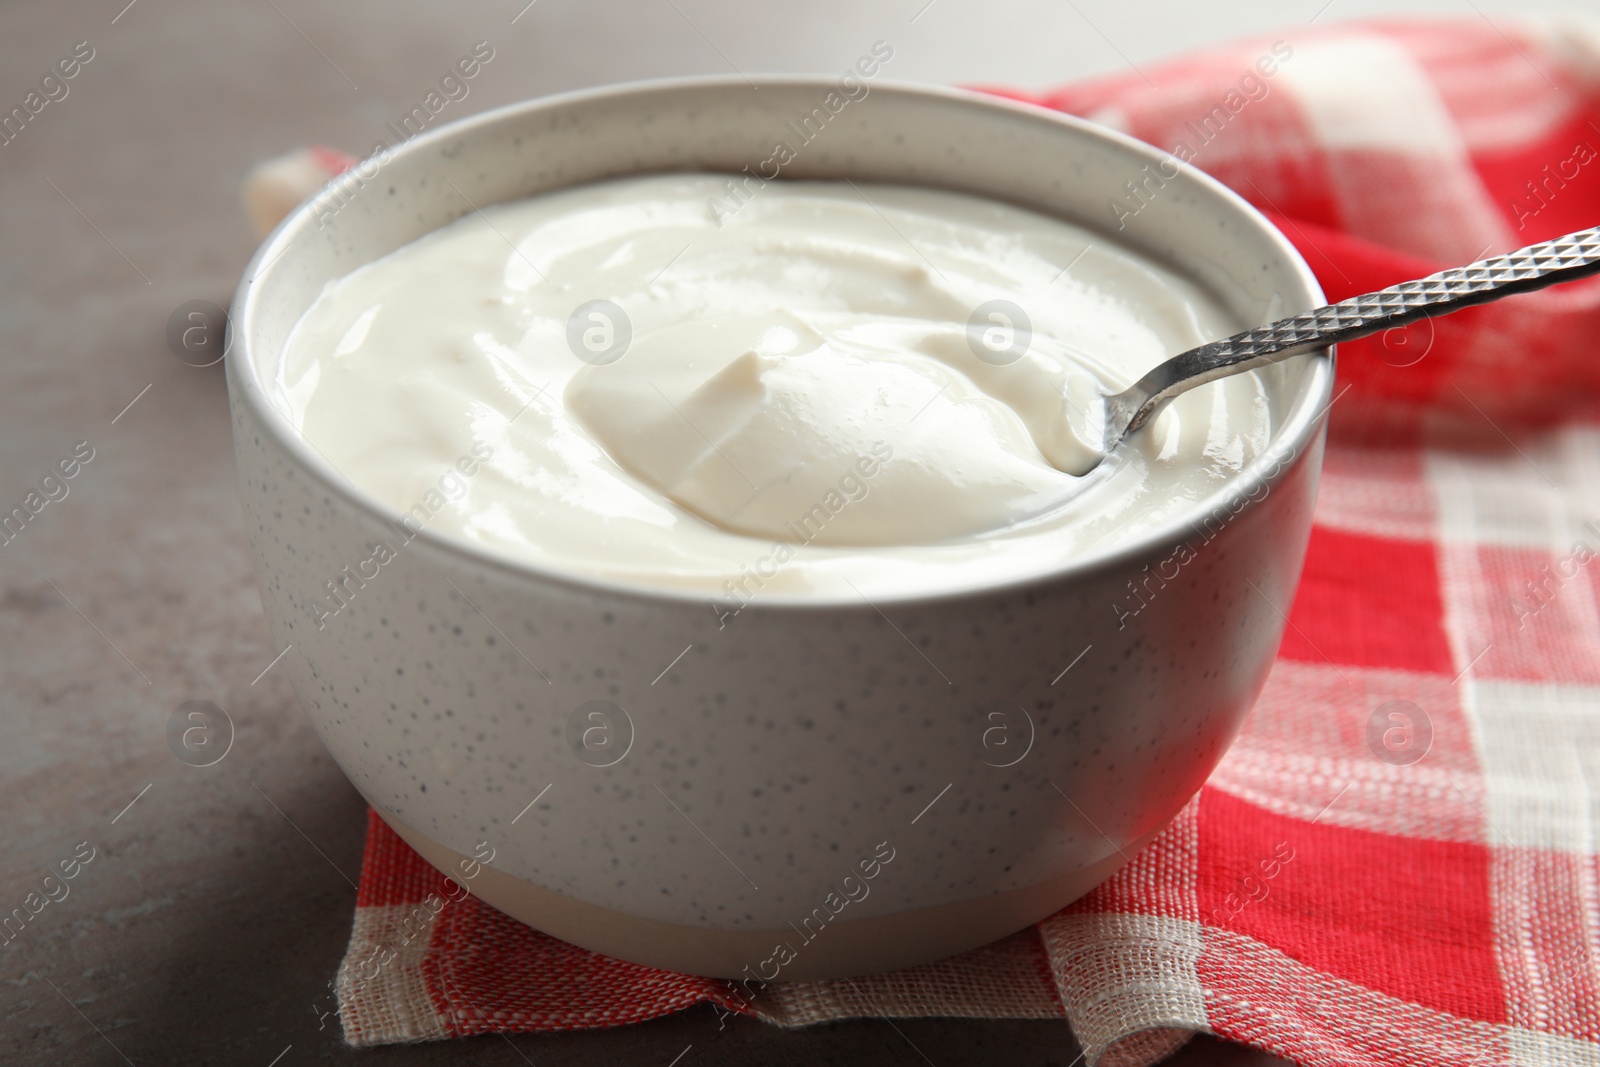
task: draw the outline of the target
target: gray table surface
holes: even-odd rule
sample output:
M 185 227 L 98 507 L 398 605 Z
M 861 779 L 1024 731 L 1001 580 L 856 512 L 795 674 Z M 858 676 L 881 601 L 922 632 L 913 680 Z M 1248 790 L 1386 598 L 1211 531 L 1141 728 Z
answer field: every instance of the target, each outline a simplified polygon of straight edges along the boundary
M 895 44 L 894 78 L 1034 87 L 1119 69 L 1207 41 L 1278 28 L 1290 40 L 1314 17 L 1328 21 L 1399 6 L 1475 16 L 1471 4 L 1264 0 L 1229 5 L 978 0 L 827 0 L 809 5 L 663 0 L 582 5 L 572 0 L 507 0 L 427 7 L 371 1 L 325 6 L 302 0 L 182 4 L 167 0 L 97 0 L 85 4 L 9 3 L 0 9 L 0 110 L 9 111 L 77 41 L 90 41 L 95 57 L 0 153 L 0 495 L 6 511 L 79 441 L 88 441 L 96 457 L 0 554 L 0 913 L 17 906 L 80 841 L 98 850 L 65 899 L 52 903 L 0 951 L 0 1064 L 32 1064 L 575 1063 L 738 1063 L 1073 1064 L 1079 1051 L 1063 1022 L 861 1020 L 788 1033 L 742 1020 L 722 1031 L 706 1008 L 619 1031 L 474 1039 L 354 1053 L 340 1041 L 329 986 L 349 932 L 364 829 L 363 804 L 321 747 L 273 659 L 242 528 L 220 367 L 191 369 L 168 352 L 165 323 L 175 307 L 198 298 L 225 305 L 254 243 L 238 202 L 239 181 L 253 162 L 308 142 L 363 149 L 478 39 L 497 49 L 458 114 L 568 88 L 653 76 L 726 71 L 840 71 L 878 37 Z M 209 699 L 227 709 L 238 732 L 228 757 L 206 770 L 180 764 L 166 745 L 166 722 L 181 702 Z M 1277 1063 L 1269 1057 L 1202 1037 L 1175 1063 Z M 1479 2 L 1492 15 L 1514 5 Z

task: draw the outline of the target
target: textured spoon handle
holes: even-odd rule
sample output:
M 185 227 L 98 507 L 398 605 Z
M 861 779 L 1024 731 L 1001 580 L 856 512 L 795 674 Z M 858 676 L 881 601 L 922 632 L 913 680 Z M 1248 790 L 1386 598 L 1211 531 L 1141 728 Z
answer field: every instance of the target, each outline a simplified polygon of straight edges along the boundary
M 1312 310 L 1191 349 L 1160 364 L 1131 387 L 1106 399 L 1109 442 L 1139 428 L 1166 400 L 1206 382 L 1335 343 L 1350 340 L 1495 299 L 1600 272 L 1600 229 L 1589 229 Z

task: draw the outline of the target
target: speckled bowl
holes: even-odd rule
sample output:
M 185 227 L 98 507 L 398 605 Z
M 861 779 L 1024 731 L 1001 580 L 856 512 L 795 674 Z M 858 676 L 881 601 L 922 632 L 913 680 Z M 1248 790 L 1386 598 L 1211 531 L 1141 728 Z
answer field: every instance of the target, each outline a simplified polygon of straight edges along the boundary
M 1007 586 L 846 602 L 759 598 L 725 626 L 703 598 L 548 571 L 427 531 L 406 535 L 395 511 L 350 483 L 299 438 L 269 389 L 289 330 L 326 283 L 480 206 L 598 178 L 645 171 L 753 169 L 839 86 L 824 78 L 659 81 L 536 100 L 442 127 L 400 145 L 293 214 L 260 249 L 238 291 L 228 372 L 238 461 L 264 605 L 302 704 L 333 756 L 373 807 L 420 853 L 493 906 L 572 943 L 643 964 L 729 978 L 779 980 L 851 975 L 926 962 L 995 940 L 1051 914 L 1109 876 L 1176 815 L 1212 770 L 1256 698 L 1277 648 L 1308 538 L 1332 373 L 1331 353 L 1309 355 L 1261 372 L 1280 431 L 1266 456 L 1183 519 Z M 874 82 L 783 168 L 784 176 L 914 183 L 987 194 L 1101 229 L 1198 280 L 1250 325 L 1322 303 L 1314 277 L 1287 241 L 1241 199 L 1192 169 L 1167 178 L 1132 218 L 1108 206 L 1166 158 L 1149 146 L 1083 121 L 966 92 Z M 371 563 L 379 543 L 395 558 Z

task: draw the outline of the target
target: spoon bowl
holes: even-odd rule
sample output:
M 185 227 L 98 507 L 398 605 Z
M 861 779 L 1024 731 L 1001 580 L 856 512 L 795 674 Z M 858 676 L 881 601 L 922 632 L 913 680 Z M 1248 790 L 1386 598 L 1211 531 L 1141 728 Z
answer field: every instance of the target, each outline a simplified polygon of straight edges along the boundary
M 1074 474 L 1087 474 L 1129 435 L 1139 430 L 1173 397 L 1211 381 L 1273 363 L 1298 354 L 1395 328 L 1417 321 L 1600 272 L 1600 229 L 1591 228 L 1294 315 L 1185 351 L 1161 363 L 1127 389 L 1103 396 L 1103 444 L 1100 458 Z M 1094 426 L 1096 413 L 1090 412 L 1087 421 Z

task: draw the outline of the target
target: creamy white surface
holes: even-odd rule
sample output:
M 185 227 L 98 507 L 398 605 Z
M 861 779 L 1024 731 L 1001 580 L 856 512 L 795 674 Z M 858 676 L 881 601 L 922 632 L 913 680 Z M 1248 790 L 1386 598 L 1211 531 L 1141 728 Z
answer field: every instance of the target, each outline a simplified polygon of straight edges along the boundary
M 768 183 L 741 205 L 718 175 L 658 175 L 574 188 L 474 213 L 330 285 L 292 331 L 278 376 L 278 402 L 312 445 L 350 480 L 403 512 L 424 503 L 430 528 L 563 572 L 736 597 L 927 592 L 1035 573 L 1159 523 L 1214 491 L 1264 448 L 1271 430 L 1266 396 L 1254 374 L 1238 375 L 1180 396 L 1116 461 L 1081 479 L 1095 390 L 1121 387 L 1167 356 L 1235 329 L 1210 295 L 1100 235 L 997 202 L 925 189 L 840 183 Z M 569 318 L 597 298 L 624 308 L 633 338 L 614 363 L 585 362 L 569 344 Z M 999 298 L 1023 308 L 1033 327 L 1024 355 L 1004 366 L 978 359 L 970 338 L 1004 325 L 968 327 L 975 308 Z M 493 453 L 472 478 L 440 478 L 475 447 Z M 612 325 L 592 317 L 577 323 L 603 352 Z

